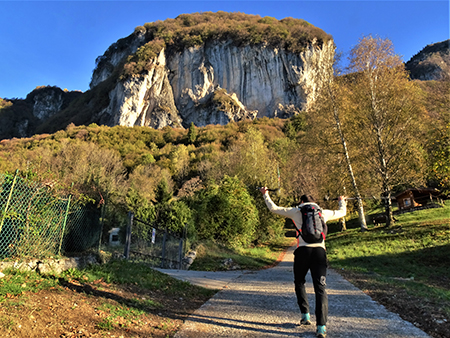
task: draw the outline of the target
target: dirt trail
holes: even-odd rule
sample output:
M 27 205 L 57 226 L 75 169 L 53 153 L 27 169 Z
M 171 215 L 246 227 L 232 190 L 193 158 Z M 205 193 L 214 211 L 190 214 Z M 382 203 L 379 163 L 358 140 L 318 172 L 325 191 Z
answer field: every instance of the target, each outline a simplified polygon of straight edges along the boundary
M 292 265 L 294 247 L 289 249 L 283 260 L 274 268 L 253 272 L 233 272 L 229 274 L 171 270 L 165 272 L 175 277 L 203 286 L 219 288 L 223 289 L 207 302 L 188 319 L 177 334 L 175 338 L 246 337 L 299 337 L 310 338 L 315 337 L 315 325 L 305 326 L 297 326 L 300 316 L 294 293 Z M 327 282 L 329 301 L 328 338 L 343 337 L 347 338 L 360 337 L 382 338 L 389 337 L 409 338 L 416 337 L 431 337 L 411 324 L 401 319 L 398 315 L 388 311 L 331 269 L 328 274 Z M 308 276 L 307 283 L 311 311 L 314 312 L 314 295 L 310 276 Z M 312 314 L 313 324 L 316 318 Z

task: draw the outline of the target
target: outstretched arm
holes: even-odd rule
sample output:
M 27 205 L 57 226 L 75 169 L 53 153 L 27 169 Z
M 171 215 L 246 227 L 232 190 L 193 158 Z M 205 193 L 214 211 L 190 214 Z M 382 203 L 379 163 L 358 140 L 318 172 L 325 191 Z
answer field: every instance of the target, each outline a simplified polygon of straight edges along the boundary
M 346 214 L 346 197 L 344 196 L 339 196 L 338 200 L 339 202 L 339 209 L 337 210 L 326 210 L 328 209 L 323 210 L 323 215 L 326 222 L 332 220 L 336 220 L 341 218 L 345 216 Z
M 269 195 L 267 187 L 263 187 L 259 189 L 260 191 L 263 195 L 266 205 L 270 211 L 281 216 L 291 218 L 295 217 L 296 214 L 298 209 L 289 207 L 290 208 L 281 207 L 277 206 L 272 200 Z

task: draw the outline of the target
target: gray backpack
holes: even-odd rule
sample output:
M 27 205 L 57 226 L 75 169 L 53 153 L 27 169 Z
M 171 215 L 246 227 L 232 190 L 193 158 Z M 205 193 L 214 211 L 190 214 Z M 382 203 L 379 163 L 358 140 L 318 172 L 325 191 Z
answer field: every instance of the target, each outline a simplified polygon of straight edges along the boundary
M 325 239 L 327 227 L 323 217 L 321 208 L 317 204 L 313 203 L 309 203 L 302 206 L 300 209 L 302 216 L 302 226 L 299 230 L 299 234 L 305 242 L 310 243 L 320 243 Z

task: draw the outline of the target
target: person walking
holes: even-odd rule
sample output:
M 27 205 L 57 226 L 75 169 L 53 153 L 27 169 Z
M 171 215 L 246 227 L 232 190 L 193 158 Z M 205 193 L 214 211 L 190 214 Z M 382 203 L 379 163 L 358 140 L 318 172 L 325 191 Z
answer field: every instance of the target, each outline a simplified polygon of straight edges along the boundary
M 320 239 L 313 243 L 304 239 L 301 233 L 298 237 L 298 246 L 294 253 L 294 283 L 297 300 L 301 313 L 301 318 L 300 325 L 311 325 L 309 305 L 305 286 L 306 280 L 306 274 L 310 269 L 314 288 L 316 304 L 315 310 L 317 327 L 316 332 L 317 337 L 321 338 L 325 338 L 327 333 L 326 326 L 328 311 L 328 298 L 326 290 L 327 259 L 325 241 L 327 230 L 326 222 L 332 220 L 340 219 L 346 215 L 346 201 L 344 196 L 338 197 L 339 205 L 339 210 L 321 210 L 311 195 L 303 195 L 300 199 L 300 205 L 297 207 L 278 207 L 272 200 L 269 195 L 267 187 L 263 187 L 259 189 L 263 195 L 266 205 L 270 211 L 281 216 L 289 218 L 293 221 L 299 233 L 301 232 L 303 222 L 302 207 L 310 206 L 320 211 L 320 217 L 323 217 L 323 230 L 321 234 Z

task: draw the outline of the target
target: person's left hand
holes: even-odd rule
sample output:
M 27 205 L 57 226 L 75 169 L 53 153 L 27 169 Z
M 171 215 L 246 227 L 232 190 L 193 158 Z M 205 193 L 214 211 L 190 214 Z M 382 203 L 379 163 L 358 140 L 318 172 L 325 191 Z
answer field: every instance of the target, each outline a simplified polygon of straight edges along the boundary
M 267 187 L 262 187 L 259 189 L 262 194 L 264 194 L 268 191 Z

